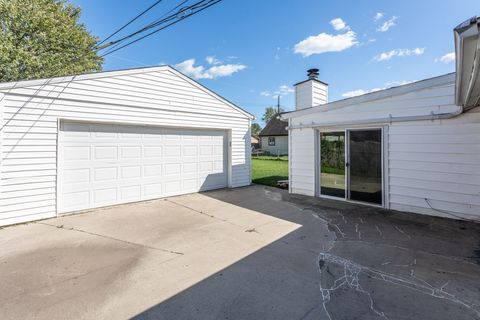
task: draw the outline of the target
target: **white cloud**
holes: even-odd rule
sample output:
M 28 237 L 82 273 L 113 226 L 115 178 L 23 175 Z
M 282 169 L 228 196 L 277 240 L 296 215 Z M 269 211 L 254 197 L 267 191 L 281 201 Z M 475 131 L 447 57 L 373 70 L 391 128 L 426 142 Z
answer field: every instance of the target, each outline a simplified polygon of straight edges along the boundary
M 380 53 L 373 58 L 374 61 L 387 61 L 396 56 L 400 57 L 417 55 L 421 55 L 425 52 L 425 48 L 416 48 L 414 49 L 396 49 L 389 51 Z
M 380 27 L 377 28 L 377 31 L 381 32 L 385 32 L 389 30 L 392 27 L 396 25 L 395 22 L 395 21 L 399 18 L 395 16 L 391 16 L 393 17 L 383 23 Z
M 224 77 L 229 76 L 246 68 L 246 66 L 242 64 L 231 64 L 217 65 L 207 68 L 201 65 L 195 66 L 195 59 L 192 58 L 175 65 L 175 68 L 181 72 L 195 79 L 215 79 L 219 77 Z
M 282 85 L 280 86 L 279 86 L 278 90 L 273 93 L 276 95 L 284 96 L 294 92 L 294 89 L 291 87 L 287 85 Z
M 455 52 L 452 52 L 448 53 L 439 58 L 435 59 L 435 62 L 449 63 L 455 61 Z
M 336 18 L 332 20 L 331 19 L 330 23 L 335 30 L 340 31 L 338 30 L 348 29 L 348 30 L 350 29 L 346 23 L 340 18 Z
M 368 93 L 367 91 L 360 89 L 356 90 L 343 93 L 341 97 L 348 98 L 361 95 Z
M 384 14 L 385 13 L 379 12 L 377 12 L 374 17 L 374 21 L 377 21 L 383 18 Z
M 283 97 L 290 94 L 294 92 L 294 90 L 293 88 L 289 86 L 284 84 L 284 85 L 279 86 L 277 90 L 272 92 L 268 91 L 264 91 L 260 92 L 260 95 L 267 97 L 271 96 L 272 98 L 277 99 L 277 96 L 279 96 Z
M 207 56 L 206 59 L 207 63 L 211 65 L 217 65 L 222 63 L 221 61 L 214 56 Z
M 386 89 L 390 87 L 404 85 L 415 82 L 417 80 L 412 80 L 414 81 L 398 81 L 386 83 L 384 87 L 379 88 L 375 88 L 368 90 L 359 89 L 357 90 L 346 92 L 342 94 L 342 97 L 347 98 L 349 98 L 366 94 Z
M 321 33 L 315 36 L 311 36 L 303 40 L 296 44 L 294 48 L 294 52 L 300 54 L 304 57 L 307 57 L 314 54 L 319 54 L 327 52 L 337 52 L 345 50 L 353 46 L 358 43 L 355 32 L 350 30 L 345 33 L 337 35 L 333 35 L 325 33 Z

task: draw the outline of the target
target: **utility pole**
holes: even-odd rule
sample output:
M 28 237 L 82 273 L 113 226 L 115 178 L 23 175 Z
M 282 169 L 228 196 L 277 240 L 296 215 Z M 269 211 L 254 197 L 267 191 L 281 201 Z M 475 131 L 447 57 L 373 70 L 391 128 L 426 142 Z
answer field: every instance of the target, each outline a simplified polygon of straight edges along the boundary
M 278 95 L 277 98 L 277 114 L 280 114 L 280 95 Z

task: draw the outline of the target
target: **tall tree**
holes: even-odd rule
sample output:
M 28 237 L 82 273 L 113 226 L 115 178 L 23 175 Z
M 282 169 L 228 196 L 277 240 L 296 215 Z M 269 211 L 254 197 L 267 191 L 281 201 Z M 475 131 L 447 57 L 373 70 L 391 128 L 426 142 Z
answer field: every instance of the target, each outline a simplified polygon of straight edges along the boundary
M 269 122 L 272 118 L 276 116 L 278 113 L 277 107 L 274 107 L 270 106 L 266 108 L 264 113 L 262 117 L 262 119 L 265 123 Z M 281 107 L 279 111 L 282 112 L 284 111 Z
M 0 82 L 69 75 L 102 70 L 103 58 L 99 57 L 95 51 L 97 39 L 89 34 L 84 25 L 79 23 L 80 8 L 68 3 L 64 0 L 0 0 Z
M 252 123 L 251 128 L 251 133 L 254 135 L 258 135 L 262 129 L 260 125 L 257 123 Z

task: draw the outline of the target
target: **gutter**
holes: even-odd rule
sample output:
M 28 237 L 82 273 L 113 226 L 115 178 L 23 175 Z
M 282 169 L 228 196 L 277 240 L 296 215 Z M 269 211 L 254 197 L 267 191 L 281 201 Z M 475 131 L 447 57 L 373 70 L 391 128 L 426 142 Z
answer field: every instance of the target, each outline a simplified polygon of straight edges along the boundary
M 380 124 L 398 122 L 417 121 L 428 120 L 432 121 L 437 120 L 448 119 L 453 118 L 463 113 L 463 107 L 457 105 L 457 110 L 453 112 L 445 113 L 438 113 L 436 114 L 432 112 L 430 115 L 415 116 L 411 116 L 393 117 L 391 116 L 386 118 L 370 119 L 364 120 L 346 121 L 323 123 L 316 123 L 312 121 L 312 124 L 289 125 L 287 128 L 288 130 L 310 128 L 326 127 L 330 127 L 346 125 L 353 125 L 376 124 Z
M 480 17 L 472 17 L 459 25 L 454 29 L 454 33 L 456 60 L 456 76 L 455 99 L 456 104 L 464 106 L 466 110 L 480 105 L 480 21 Z

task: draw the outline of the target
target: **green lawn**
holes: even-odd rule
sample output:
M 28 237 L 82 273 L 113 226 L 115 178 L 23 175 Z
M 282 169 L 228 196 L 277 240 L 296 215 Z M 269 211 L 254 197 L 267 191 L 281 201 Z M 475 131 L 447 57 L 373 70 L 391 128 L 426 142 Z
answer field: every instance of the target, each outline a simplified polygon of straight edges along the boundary
M 275 157 L 262 156 L 260 157 L 252 157 L 252 179 L 253 183 L 261 184 L 275 187 L 277 185 L 277 181 L 282 180 L 288 180 L 288 157 L 281 157 L 278 159 Z

